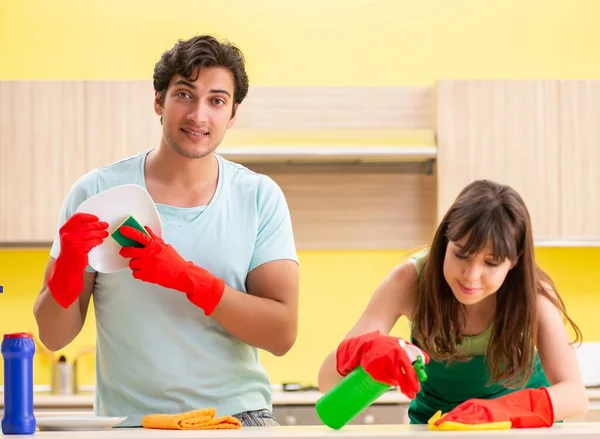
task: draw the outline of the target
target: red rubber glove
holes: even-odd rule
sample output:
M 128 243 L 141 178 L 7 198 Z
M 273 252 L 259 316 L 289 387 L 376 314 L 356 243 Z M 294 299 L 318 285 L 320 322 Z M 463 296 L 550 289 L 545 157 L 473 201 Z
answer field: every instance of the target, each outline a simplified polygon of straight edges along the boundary
M 479 424 L 506 421 L 511 421 L 513 428 L 528 428 L 551 427 L 554 422 L 554 413 L 551 399 L 546 388 L 542 387 L 538 389 L 524 389 L 490 400 L 478 399 L 474 398 L 466 401 L 453 409 L 435 423 L 436 426 L 446 421 L 452 421 L 467 424 Z
M 340 375 L 345 376 L 360 365 L 374 380 L 393 386 L 397 386 L 409 399 L 413 399 L 420 390 L 420 384 L 413 366 L 407 353 L 400 345 L 400 339 L 391 336 L 379 334 L 379 330 L 344 340 L 339 346 L 336 353 L 337 370 Z M 429 363 L 429 357 L 424 353 L 424 362 Z
M 129 265 L 133 273 L 134 278 L 143 281 L 156 284 L 185 293 L 190 301 L 203 310 L 208 317 L 220 301 L 225 289 L 225 280 L 216 277 L 203 268 L 183 259 L 171 245 L 165 243 L 163 239 L 155 235 L 149 227 L 145 227 L 150 236 L 130 226 L 122 226 L 119 230 L 125 236 L 144 245 L 143 249 L 129 246 L 120 249 L 120 255 L 125 258 L 131 258 Z
M 51 269 L 48 280 L 48 287 L 55 301 L 65 309 L 74 303 L 83 289 L 83 275 L 88 264 L 88 254 L 92 248 L 101 244 L 108 235 L 108 223 L 99 221 L 97 216 L 84 213 L 76 213 L 69 218 L 59 230 L 60 252 Z

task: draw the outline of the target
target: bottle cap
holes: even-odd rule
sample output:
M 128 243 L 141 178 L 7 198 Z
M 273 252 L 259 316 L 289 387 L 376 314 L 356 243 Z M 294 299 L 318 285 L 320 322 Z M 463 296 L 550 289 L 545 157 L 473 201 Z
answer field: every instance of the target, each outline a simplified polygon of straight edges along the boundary
M 416 373 L 419 380 L 419 381 L 423 382 L 427 380 L 427 375 L 424 364 L 423 359 L 420 355 L 415 362 L 413 364 Z
M 22 333 L 14 333 L 4 334 L 4 339 L 21 338 L 32 338 L 32 334 L 30 333 L 20 332 Z

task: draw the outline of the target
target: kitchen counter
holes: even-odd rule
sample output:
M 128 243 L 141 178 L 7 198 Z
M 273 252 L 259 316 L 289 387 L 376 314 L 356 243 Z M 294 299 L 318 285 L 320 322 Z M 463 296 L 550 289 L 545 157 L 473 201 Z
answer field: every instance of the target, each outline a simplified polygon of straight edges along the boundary
M 66 396 L 36 393 L 34 396 L 34 404 L 35 408 L 62 409 L 93 409 L 94 393 Z M 322 395 L 319 391 L 309 391 L 273 391 L 273 405 L 278 406 L 289 406 L 314 405 Z M 388 391 L 376 401 L 376 404 L 408 404 L 409 400 L 404 395 L 398 391 Z M 600 388 L 588 388 L 588 394 L 591 402 L 600 402 Z M 3 398 L 0 393 L 0 408 L 2 408 L 4 403 Z
M 421 438 L 450 437 L 454 439 L 487 439 L 491 436 L 509 438 L 546 438 L 559 439 L 582 438 L 600 438 L 600 423 L 588 423 L 557 424 L 551 428 L 535 429 L 518 429 L 490 432 L 441 432 L 428 430 L 426 426 L 396 425 L 373 425 L 369 426 L 357 425 L 347 426 L 338 431 L 322 426 L 267 427 L 248 427 L 237 430 L 207 431 L 184 431 L 133 429 L 115 429 L 103 431 L 92 431 L 36 432 L 34 437 L 60 439 L 164 439 L 189 439 L 193 438 L 232 439 L 248 438 L 295 439 L 352 439 L 409 438 L 417 439 Z M 31 438 L 32 436 L 18 436 L 11 436 L 17 438 Z

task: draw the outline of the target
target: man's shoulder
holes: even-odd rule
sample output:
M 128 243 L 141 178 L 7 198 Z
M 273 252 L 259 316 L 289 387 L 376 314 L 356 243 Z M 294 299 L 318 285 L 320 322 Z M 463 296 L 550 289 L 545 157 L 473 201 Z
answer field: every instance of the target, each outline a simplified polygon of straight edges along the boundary
M 251 169 L 242 164 L 234 162 L 217 155 L 224 170 L 228 184 L 240 189 L 251 190 L 259 194 L 266 192 L 279 191 L 279 185 L 269 176 Z
M 82 199 L 82 200 L 110 188 L 127 183 L 139 183 L 140 179 L 139 168 L 139 164 L 140 154 L 138 154 L 127 158 L 91 169 L 76 180 L 73 184 L 71 190 L 71 195 Z

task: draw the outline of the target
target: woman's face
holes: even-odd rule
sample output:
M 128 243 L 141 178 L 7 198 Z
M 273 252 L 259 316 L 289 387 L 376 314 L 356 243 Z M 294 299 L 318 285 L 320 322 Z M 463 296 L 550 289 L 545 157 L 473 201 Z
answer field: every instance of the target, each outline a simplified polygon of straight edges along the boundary
M 510 269 L 514 266 L 508 258 L 500 261 L 494 259 L 493 246 L 490 239 L 486 248 L 475 254 L 465 255 L 461 253 L 463 246 L 467 241 L 468 236 L 456 242 L 448 241 L 443 267 L 444 276 L 454 295 L 461 304 L 468 305 L 473 305 L 496 293 L 502 285 Z

